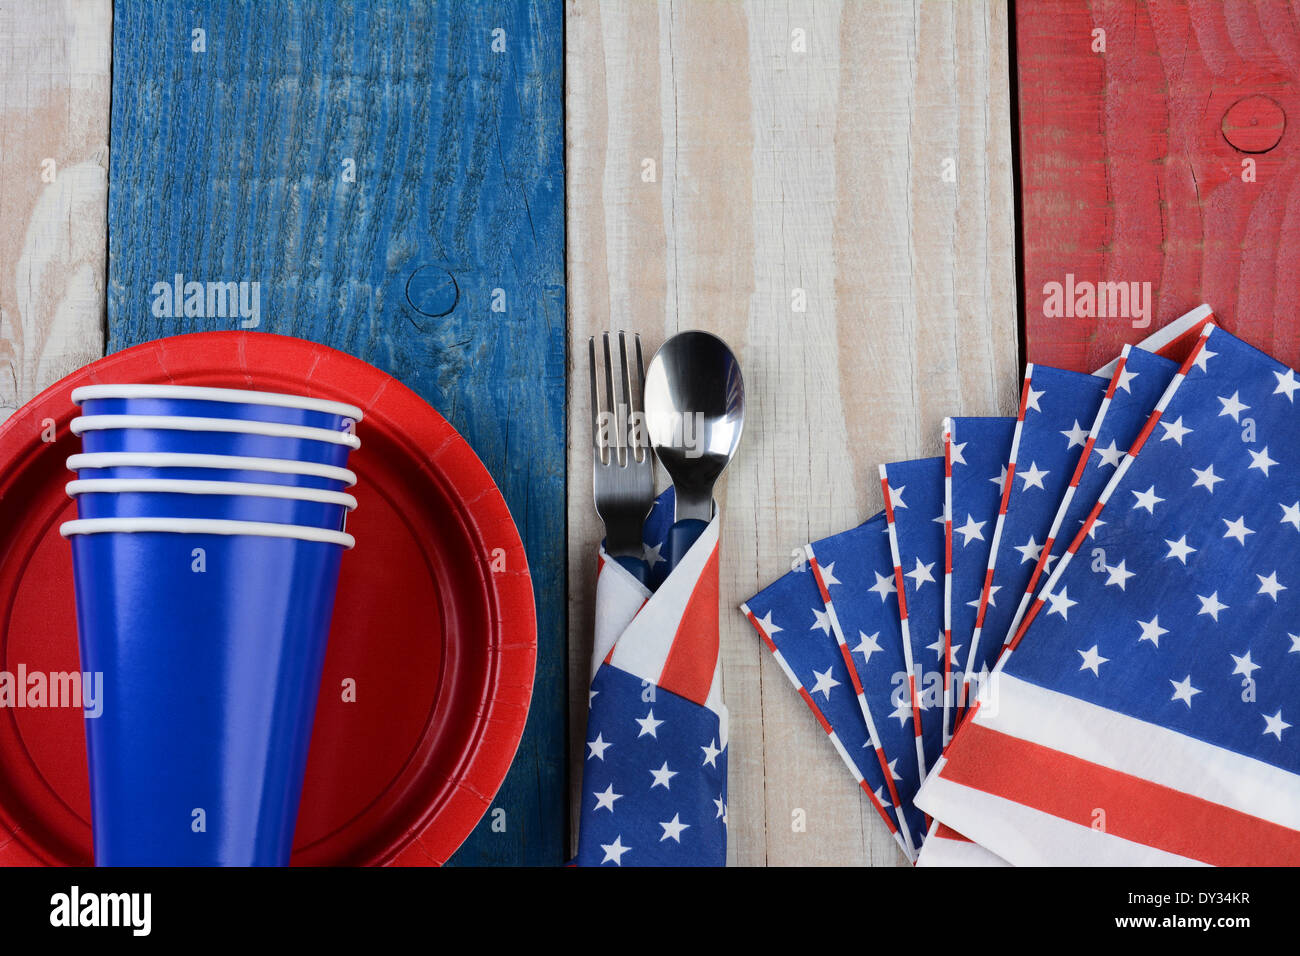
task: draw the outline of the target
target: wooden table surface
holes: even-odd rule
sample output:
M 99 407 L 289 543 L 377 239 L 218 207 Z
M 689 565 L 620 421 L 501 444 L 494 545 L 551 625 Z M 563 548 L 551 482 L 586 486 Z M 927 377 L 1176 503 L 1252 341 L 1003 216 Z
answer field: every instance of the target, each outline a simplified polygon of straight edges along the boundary
M 729 861 L 741 865 L 900 864 L 903 858 L 827 739 L 735 606 L 785 571 L 805 542 L 851 527 L 880 508 L 878 463 L 938 453 L 944 415 L 1006 414 L 1013 410 L 1018 368 L 1006 8 L 1001 2 L 841 3 L 600 3 L 577 0 L 567 5 L 566 93 L 570 347 L 569 504 L 571 813 L 575 819 L 579 799 L 596 546 L 600 533 L 590 499 L 585 350 L 587 336 L 604 329 L 637 329 L 651 350 L 678 329 L 708 328 L 737 350 L 746 378 L 747 417 L 741 453 L 727 475 L 721 550 L 722 652 L 726 703 L 730 710 Z
M 1217 0 L 1042 0 L 1018 4 L 1015 41 L 1019 96 L 1025 346 L 1032 361 L 1090 370 L 1111 359 L 1121 347 L 1204 302 L 1212 306 L 1219 324 L 1289 365 L 1300 364 L 1300 329 L 1294 305 L 1300 286 L 1297 176 L 1300 168 L 1300 23 L 1294 3 L 1281 0 L 1223 3 Z M 1048 283 L 1064 283 L 1068 274 L 1083 282 L 1122 282 L 1150 296 L 1149 314 L 1061 320 L 1047 310 Z
M 241 327 L 244 317 L 158 314 L 156 282 L 256 282 L 261 331 L 299 336 L 351 352 L 398 378 L 437 408 L 468 439 L 506 497 L 533 567 L 538 621 L 538 670 L 528 727 L 493 807 L 451 862 L 554 864 L 564 859 L 566 838 L 565 359 L 562 0 L 293 2 L 265 4 L 241 0 L 53 0 L 44 6 L 0 0 L 0 214 L 0 358 L 12 375 L 0 378 L 0 416 L 103 352 L 172 334 Z
M 565 400 L 562 8 L 559 0 L 451 4 L 382 0 L 349 4 L 212 2 L 193 8 L 173 0 L 118 0 L 114 8 L 113 155 L 109 177 L 109 350 L 168 335 L 234 327 L 237 320 L 215 316 L 159 317 L 151 308 L 153 284 L 179 273 L 187 280 L 259 281 L 262 330 L 315 340 L 358 356 L 397 378 L 439 410 L 470 443 L 501 489 L 523 540 L 533 574 L 538 622 L 538 662 L 530 718 L 514 762 L 492 808 L 452 861 L 471 864 L 558 863 L 564 847 L 565 596 L 564 592 Z M 204 52 L 195 51 L 195 29 L 203 30 Z
M 502 835 L 480 827 L 458 862 L 560 862 L 578 806 L 597 525 L 591 501 L 585 339 L 603 329 L 637 329 L 650 351 L 677 329 L 710 328 L 734 346 L 745 368 L 749 421 L 723 495 L 723 672 L 731 720 L 730 860 L 740 865 L 901 864 L 892 840 L 735 605 L 789 569 L 805 542 L 853 526 L 879 508 L 878 463 L 939 453 L 943 416 L 1010 414 L 1020 366 L 1010 13 L 1002 0 L 661 0 L 507 0 L 489 5 L 370 2 L 260 6 L 244 0 L 55 0 L 43 6 L 0 0 L 0 372 L 0 416 L 101 352 L 144 338 L 235 324 L 164 322 L 148 316 L 147 284 L 178 271 L 201 280 L 264 278 L 264 329 L 333 342 L 402 377 L 470 436 L 509 498 L 532 557 L 542 615 L 543 658 L 528 739 L 497 802 L 513 822 Z M 1084 91 L 1053 72 L 1052 22 L 1021 7 L 1021 142 L 1039 201 L 1026 254 L 1035 285 L 1082 260 L 1097 278 L 1131 269 L 1132 255 L 1106 256 L 1127 235 L 1104 193 L 1124 176 L 1108 157 L 1155 164 L 1161 156 L 1133 155 L 1122 125 L 1141 121 L 1104 91 L 1147 89 L 1124 37 L 1134 22 L 1142 45 L 1196 29 L 1196 60 L 1179 60 L 1170 96 L 1182 104 L 1228 42 L 1244 44 L 1251 18 L 1236 4 L 1225 21 L 1198 3 L 1171 20 L 1152 5 L 1118 1 L 1069 7 L 1069 39 L 1091 44 L 1090 21 L 1107 26 L 1115 57 L 1087 67 Z M 1079 160 L 1026 105 L 1061 98 L 1080 97 L 1071 131 L 1098 153 Z M 449 316 L 430 316 L 403 294 L 415 276 L 439 293 L 425 266 L 452 272 L 462 293 Z M 1038 346 L 1082 361 L 1099 348 L 1083 324 L 1062 329 L 1035 318 Z M 1217 289 L 1217 257 L 1182 212 L 1178 240 L 1197 252 L 1203 290 Z M 1282 243 L 1290 234 L 1222 210 L 1233 242 Z M 1177 267 L 1152 254 L 1170 280 L 1158 295 L 1156 325 L 1183 310 Z M 1294 44 L 1286 41 L 1264 86 L 1289 105 Z M 1143 206 L 1143 235 L 1165 234 L 1165 203 Z M 1072 189 L 1088 189 L 1084 234 L 1071 230 Z M 1114 119 L 1100 144 L 1079 131 L 1103 114 Z M 1265 184 L 1261 209 L 1281 209 L 1283 186 Z M 190 56 L 198 27 L 206 31 L 207 61 Z M 1256 19 L 1290 36 L 1276 7 Z M 356 188 L 338 176 L 345 159 L 355 160 Z M 490 310 L 498 289 L 507 289 L 508 313 Z M 1178 208 L 1193 209 L 1178 169 Z M 1221 204 L 1245 191 L 1223 180 Z M 1260 174 L 1289 168 L 1270 156 Z

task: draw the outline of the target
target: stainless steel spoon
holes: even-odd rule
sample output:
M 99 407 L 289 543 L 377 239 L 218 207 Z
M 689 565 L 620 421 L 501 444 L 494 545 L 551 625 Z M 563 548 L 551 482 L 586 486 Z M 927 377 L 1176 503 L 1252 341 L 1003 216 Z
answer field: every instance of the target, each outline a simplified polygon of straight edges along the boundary
M 673 482 L 675 493 L 675 521 L 667 542 L 667 570 L 671 570 L 704 530 L 713 515 L 713 488 L 736 452 L 744 425 L 744 384 L 739 362 L 724 341 L 708 332 L 695 330 L 678 333 L 666 340 L 650 362 L 645 377 L 644 396 L 646 423 L 652 446 Z

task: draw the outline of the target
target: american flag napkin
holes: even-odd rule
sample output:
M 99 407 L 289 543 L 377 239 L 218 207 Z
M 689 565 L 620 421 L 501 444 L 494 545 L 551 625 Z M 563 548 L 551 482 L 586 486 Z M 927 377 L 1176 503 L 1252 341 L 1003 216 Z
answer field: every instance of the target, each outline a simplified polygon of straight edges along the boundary
M 1009 630 L 1013 636 L 1032 599 L 1048 576 L 1047 570 L 1064 552 L 1112 476 L 1124 454 L 1135 439 L 1178 369 L 1177 363 L 1141 349 L 1126 345 L 1115 364 L 1111 380 L 1074 473 L 1047 536 L 1047 540 Z
M 921 707 L 929 706 L 920 696 L 914 709 L 897 601 L 897 580 L 883 511 L 858 527 L 806 546 L 839 652 L 851 666 L 852 686 L 881 766 L 887 768 L 888 789 L 895 805 L 902 810 L 899 823 L 904 841 L 913 852 L 919 850 L 928 823 L 913 802 L 921 781 L 920 756 L 925 745 L 919 728 L 925 722 Z M 928 727 L 932 736 L 937 736 L 932 722 Z M 937 715 L 941 712 L 932 706 L 929 713 Z
M 951 735 L 955 713 L 968 705 L 962 692 L 977 690 L 979 677 L 992 667 L 993 655 L 972 653 L 970 646 L 980 607 L 1016 422 L 1015 418 L 985 417 L 958 417 L 945 420 L 945 480 L 946 510 L 952 520 L 947 532 L 947 546 L 952 570 L 944 590 L 949 637 L 958 664 L 946 732 Z M 988 602 L 995 607 L 1001 588 L 990 585 Z
M 844 762 L 845 765 L 909 860 L 914 857 L 913 848 L 901 832 L 897 813 L 896 771 L 881 759 L 877 743 L 873 741 L 855 692 L 855 677 L 831 634 L 831 625 L 816 577 L 810 567 L 803 563 L 739 606 Z
M 1014 586 L 1005 582 L 1007 560 L 1002 560 L 999 581 L 992 580 L 999 564 L 988 534 L 1007 548 L 1018 550 L 1013 543 L 1004 542 L 1002 509 L 1010 506 L 1014 489 L 1006 487 L 1005 476 L 1008 463 L 1014 471 L 1027 410 L 1037 407 L 1039 400 L 1032 389 L 1022 388 L 1021 405 L 1010 442 L 1003 446 L 1000 434 L 993 442 L 983 435 L 995 427 L 996 419 L 950 419 L 944 424 L 959 434 L 952 439 L 953 500 L 949 501 L 948 511 L 953 517 L 953 582 L 947 598 L 955 644 L 968 646 L 962 684 L 957 687 L 956 708 L 963 713 L 980 680 L 1001 652 L 1028 583 L 1017 593 Z M 1204 327 L 1214 318 L 1209 305 L 1201 305 L 1148 336 L 1138 346 L 1145 351 L 1180 361 L 1196 343 Z M 986 528 L 979 526 L 977 518 L 965 523 L 960 514 L 964 489 L 983 487 L 971 476 L 992 462 L 996 469 L 993 478 L 1002 497 L 996 519 Z M 1093 373 L 1094 383 L 1076 373 L 1040 368 L 1039 375 L 1057 374 L 1084 383 L 1089 394 L 1113 378 L 1119 358 Z M 984 626 L 976 626 L 988 615 L 994 616 L 993 630 L 1001 623 L 1003 633 L 984 641 Z M 968 596 L 971 574 L 981 574 L 980 593 L 971 605 Z M 1078 423 L 1073 421 L 1069 429 L 1075 437 L 1067 437 L 1064 423 L 1061 434 L 1067 438 L 1067 451 L 1073 450 Z M 1045 570 L 1057 549 L 1038 549 Z M 972 562 L 982 549 L 991 555 L 985 567 Z M 959 467 L 962 458 L 973 456 L 978 463 L 973 469 Z M 1015 577 L 1034 573 L 1017 560 Z M 1062 481 L 1059 468 L 1056 475 L 1042 476 L 1043 483 Z M 963 451 L 969 438 L 978 438 L 970 454 Z M 1085 492 L 1075 495 L 1076 504 L 1093 496 Z M 995 459 L 988 457 L 993 448 L 999 449 Z M 1034 373 L 1033 365 L 1026 370 L 1027 379 Z M 1039 534 L 1028 553 L 1033 555 Z M 1020 466 L 1033 468 L 1032 450 L 1029 464 Z M 1018 512 L 1016 523 L 1027 513 Z M 969 514 L 984 513 L 970 508 Z
M 1034 574 L 1042 584 L 1041 570 L 1062 553 L 1108 481 L 1125 449 L 1131 444 L 1179 365 L 1147 349 L 1186 353 L 1212 312 L 1204 305 L 1157 332 L 1138 347 L 1126 347 L 1121 357 L 1095 374 L 1112 378 L 1113 385 L 1094 422 L 1089 438 L 1090 455 L 1082 455 L 1073 480 L 1058 511 Z M 981 493 L 981 484 L 974 475 L 997 472 L 1008 456 L 1015 419 L 957 419 L 945 421 L 949 513 L 962 511 L 994 515 L 998 502 L 996 490 L 984 489 L 984 509 L 964 505 L 968 495 Z M 961 635 L 953 644 L 969 639 L 979 602 L 978 591 L 988 555 L 983 526 L 972 517 L 948 527 L 950 582 L 946 596 L 949 627 Z M 936 821 L 928 833 L 917 866 L 1006 866 L 1005 861 Z M 979 672 L 985 674 L 1003 648 L 990 641 Z M 982 439 L 991 428 L 998 429 L 995 441 L 967 441 L 973 436 Z M 978 677 L 969 684 L 972 694 L 978 690 Z M 990 445 L 1000 450 L 989 455 Z
M 1107 387 L 1107 380 L 1097 376 L 1031 364 L 1026 368 L 1015 432 L 1003 482 L 999 514 L 994 530 L 984 588 L 969 650 L 965 679 L 981 672 L 975 662 L 996 659 L 1042 550 L 1047 533 L 1081 453 Z M 961 693 L 968 701 L 971 695 L 968 687 Z
M 918 796 L 918 804 L 944 822 L 1014 864 L 1300 864 L 1300 734 L 1293 728 L 1300 672 L 1300 585 L 1293 556 L 1300 541 L 1300 470 L 1294 460 L 1300 440 L 1295 373 L 1219 329 L 1207 328 L 1060 561 L 972 712 Z
M 897 601 L 904 648 L 908 651 L 909 679 L 920 704 L 924 745 L 922 775 L 935 761 L 944 743 L 945 690 L 951 670 L 951 656 L 943 626 L 944 554 L 944 459 L 939 457 L 880 465 L 881 486 L 885 497 L 888 539 L 898 593 Z
M 947 643 L 953 648 L 954 677 L 945 701 L 945 746 L 950 741 L 958 705 L 965 706 L 956 694 L 964 685 L 977 692 L 979 677 L 966 686 L 961 651 L 973 631 L 988 560 L 1016 418 L 956 417 L 943 422 L 946 574 L 944 601 L 944 624 Z M 932 821 L 916 866 L 1006 866 L 1006 862 L 938 821 Z M 980 660 L 978 674 L 985 674 L 991 662 Z
M 597 582 L 596 619 L 576 866 L 725 866 L 727 838 L 727 711 L 722 702 L 719 670 L 718 545 L 719 519 L 715 519 L 653 594 L 601 550 Z M 645 528 L 648 545 L 661 545 L 670 519 L 672 494 L 661 497 Z
M 954 867 L 1002 867 L 1011 866 L 1008 862 L 936 820 L 927 835 L 924 847 L 916 862 L 917 868 Z

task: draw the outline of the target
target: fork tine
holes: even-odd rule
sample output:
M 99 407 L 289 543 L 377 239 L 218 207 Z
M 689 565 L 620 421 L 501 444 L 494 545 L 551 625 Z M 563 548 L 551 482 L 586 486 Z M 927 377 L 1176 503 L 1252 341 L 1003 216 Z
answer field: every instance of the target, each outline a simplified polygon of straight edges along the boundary
M 609 425 L 608 433 L 611 449 L 610 461 L 616 461 L 620 466 L 625 464 L 624 445 L 617 426 L 618 420 L 618 409 L 615 403 L 614 388 L 614 377 L 609 332 L 602 332 L 604 360 L 604 382 L 605 388 L 607 421 Z
M 644 404 L 644 374 L 645 374 L 641 341 L 638 333 L 635 338 L 637 374 L 637 385 L 638 407 L 641 414 L 641 431 L 639 435 L 642 442 L 642 450 L 643 460 L 651 455 L 648 427 L 645 419 L 646 411 Z
M 639 333 L 634 333 L 634 337 L 638 384 L 639 388 L 643 390 L 644 386 L 644 368 L 642 348 Z M 643 402 L 637 406 L 644 412 Z M 643 392 L 642 390 L 638 397 L 643 398 Z
M 628 357 L 625 332 L 620 330 L 618 337 L 621 366 L 621 398 L 619 422 L 619 434 L 623 438 L 627 451 L 627 461 L 630 465 L 634 454 L 637 461 L 641 460 L 635 438 L 632 433 L 632 414 L 635 410 L 636 400 L 634 396 L 633 384 L 630 377 L 631 371 Z
M 598 346 L 593 336 L 588 347 L 592 396 L 593 458 L 593 492 L 595 507 L 605 529 L 605 548 L 641 581 L 646 582 L 645 549 L 642 529 L 654 502 L 654 478 L 653 457 L 645 434 L 636 426 L 634 416 L 642 417 L 644 406 L 643 389 L 644 367 L 639 335 L 620 330 L 602 332 L 599 348 L 603 362 L 598 368 Z
M 591 420 L 591 438 L 594 457 L 602 464 L 607 463 L 604 444 L 601 439 L 599 423 L 600 419 L 600 392 L 597 381 L 597 362 L 595 340 L 594 336 L 589 338 L 589 377 L 591 404 L 590 414 Z
M 629 397 L 628 404 L 630 413 L 628 431 L 629 448 L 638 463 L 644 462 L 647 451 L 646 438 L 644 431 L 644 371 L 639 333 L 631 333 L 635 364 L 628 361 L 625 349 L 624 360 Z

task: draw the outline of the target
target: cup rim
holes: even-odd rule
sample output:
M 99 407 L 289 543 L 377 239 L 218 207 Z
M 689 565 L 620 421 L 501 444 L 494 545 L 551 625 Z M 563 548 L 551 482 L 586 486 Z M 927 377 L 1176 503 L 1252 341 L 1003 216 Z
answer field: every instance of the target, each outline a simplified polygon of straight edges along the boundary
M 73 434 L 78 436 L 87 431 L 136 429 L 249 434 L 271 437 L 319 441 L 331 444 L 345 445 L 354 450 L 360 447 L 360 440 L 355 434 L 314 427 L 234 419 L 181 416 L 124 415 L 109 415 L 78 416 L 71 421 L 70 427 Z
M 70 499 L 82 494 L 160 493 L 204 495 L 222 495 L 295 500 L 342 506 L 351 511 L 357 507 L 357 499 L 350 494 L 323 489 L 247 482 L 231 482 L 196 479 L 134 478 L 110 478 L 106 479 L 76 479 L 67 483 L 65 490 Z
M 264 537 L 301 540 L 310 542 L 340 545 L 347 551 L 355 547 L 355 537 L 344 532 L 306 526 L 220 519 L 197 519 L 152 517 L 120 518 L 71 519 L 60 526 L 60 535 L 67 538 L 77 535 L 89 535 L 109 533 L 140 533 L 144 532 Z
M 302 475 L 341 481 L 348 487 L 356 486 L 358 478 L 355 472 L 338 466 L 295 460 L 189 453 L 145 452 L 102 452 L 98 453 L 80 453 L 69 456 L 65 466 L 72 471 L 115 467 L 172 468 L 204 468 Z
M 298 409 L 336 415 L 360 422 L 363 417 L 363 410 L 353 404 L 286 393 L 204 386 L 123 383 L 119 384 L 99 384 L 80 386 L 71 392 L 71 402 L 79 405 L 88 400 L 120 398 L 124 399 L 145 398 L 210 401 Z

